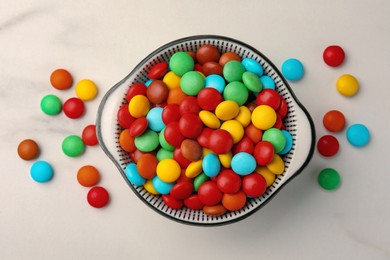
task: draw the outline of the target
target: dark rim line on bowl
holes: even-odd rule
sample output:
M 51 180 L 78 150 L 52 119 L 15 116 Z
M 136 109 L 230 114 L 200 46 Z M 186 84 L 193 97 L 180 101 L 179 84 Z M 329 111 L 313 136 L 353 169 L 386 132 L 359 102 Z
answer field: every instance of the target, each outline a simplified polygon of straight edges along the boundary
M 151 53 L 140 62 L 137 65 L 128 75 L 112 87 L 104 96 L 99 106 L 97 114 L 96 124 L 99 143 L 104 152 L 113 162 L 120 172 L 122 176 L 135 194 L 147 205 L 156 212 L 163 216 L 180 223 L 195 226 L 218 226 L 235 223 L 248 217 L 263 207 L 288 183 L 294 178 L 301 173 L 304 168 L 308 165 L 313 155 L 314 151 L 315 131 L 314 124 L 310 115 L 304 106 L 300 102 L 285 79 L 275 65 L 264 55 L 260 51 L 245 43 L 235 39 L 223 36 L 213 35 L 201 35 L 197 36 L 191 36 L 175 40 L 160 47 Z M 142 197 L 132 184 L 130 184 L 122 167 L 108 150 L 104 144 L 101 132 L 101 117 L 104 106 L 109 96 L 131 76 L 145 65 L 145 64 L 151 57 L 173 45 L 177 45 L 184 42 L 192 40 L 206 40 L 204 39 L 228 41 L 242 45 L 257 54 L 268 63 L 271 67 L 279 76 L 282 81 L 297 104 L 302 110 L 307 118 L 310 125 L 311 135 L 311 140 L 310 149 L 306 159 L 298 170 L 280 186 L 262 203 L 254 209 L 247 213 L 237 218 L 236 218 L 222 222 L 212 223 L 199 223 L 178 219 L 152 206 L 146 199 Z

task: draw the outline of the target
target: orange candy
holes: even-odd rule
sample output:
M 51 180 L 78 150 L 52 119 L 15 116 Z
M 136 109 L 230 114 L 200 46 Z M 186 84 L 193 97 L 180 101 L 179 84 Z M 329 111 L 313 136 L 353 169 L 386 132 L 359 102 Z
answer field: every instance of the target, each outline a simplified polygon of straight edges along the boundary
M 245 206 L 246 202 L 246 195 L 241 189 L 240 191 L 234 194 L 230 194 L 224 193 L 222 199 L 222 205 L 228 210 L 233 211 L 238 210 Z
M 213 216 L 218 216 L 223 215 L 227 211 L 225 207 L 223 205 L 219 204 L 218 205 L 212 206 L 205 206 L 203 207 L 203 211 L 206 215 Z
M 122 149 L 127 152 L 134 152 L 136 149 L 135 142 L 134 144 L 135 137 L 131 136 L 130 135 L 129 129 L 125 129 L 120 133 L 119 140 L 119 144 Z
M 169 90 L 169 92 L 167 100 L 167 104 L 176 104 L 180 105 L 181 103 L 187 96 L 181 89 L 180 87 L 178 88 L 174 88 Z
M 249 137 L 255 144 L 259 142 L 262 138 L 262 132 L 261 130 L 257 128 L 251 123 L 244 129 L 245 136 Z
M 50 81 L 52 86 L 57 89 L 59 90 L 63 90 L 67 89 L 71 87 L 73 83 L 73 79 L 71 75 L 67 70 L 63 69 L 58 69 L 54 71 L 53 71 L 50 77 Z
M 85 165 L 79 169 L 77 175 L 77 179 L 80 184 L 81 185 L 85 187 L 91 187 L 96 185 L 100 180 L 100 175 L 97 169 L 94 167 L 90 165 Z
M 340 111 L 336 110 L 331 110 L 326 113 L 323 118 L 323 124 L 327 130 L 331 131 L 332 132 L 338 132 L 342 130 L 344 128 L 345 124 L 346 121 L 344 116 Z
M 154 154 L 146 153 L 141 156 L 140 157 L 137 162 L 137 169 L 139 173 L 142 177 L 146 179 L 150 179 L 154 177 L 156 174 L 156 170 L 158 163 L 158 161 Z

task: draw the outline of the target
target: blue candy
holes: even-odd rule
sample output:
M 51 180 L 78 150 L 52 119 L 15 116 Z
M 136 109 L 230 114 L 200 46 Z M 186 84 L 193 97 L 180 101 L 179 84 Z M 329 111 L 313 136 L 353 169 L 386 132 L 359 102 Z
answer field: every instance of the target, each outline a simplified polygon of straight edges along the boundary
M 301 62 L 298 60 L 294 58 L 289 58 L 291 59 L 287 59 L 282 65 L 282 73 L 285 78 L 291 81 L 295 81 L 300 80 L 303 76 L 304 72 L 304 68 Z
M 281 155 L 287 154 L 291 149 L 293 144 L 293 139 L 291 135 L 288 131 L 284 130 L 281 130 L 285 137 L 286 141 L 286 143 L 284 147 L 279 153 Z
M 251 58 L 244 58 L 241 62 L 247 72 L 248 71 L 255 73 L 258 77 L 262 76 L 263 72 L 263 69 L 259 62 L 258 62 Z
M 232 157 L 231 163 L 231 167 L 234 172 L 240 175 L 247 175 L 251 173 L 255 170 L 257 165 L 256 162 L 255 158 L 250 154 L 245 152 L 240 152 L 236 154 Z
M 267 75 L 265 75 L 260 77 L 260 80 L 262 84 L 263 89 L 271 89 L 275 90 L 275 83 L 273 79 L 269 76 Z
M 154 186 L 155 190 L 161 194 L 169 194 L 171 190 L 175 183 L 174 182 L 170 183 L 165 182 L 161 180 L 161 179 L 157 177 L 159 176 L 155 176 L 152 180 L 153 188 Z
M 133 185 L 140 186 L 144 184 L 146 180 L 138 172 L 136 164 L 132 163 L 129 163 L 125 169 L 125 174 L 127 178 Z
M 151 82 L 154 80 L 150 79 L 145 82 L 145 86 L 148 87 L 151 83 Z
M 209 177 L 214 177 L 218 175 L 220 171 L 221 167 L 221 165 L 217 155 L 213 154 L 214 153 L 210 153 L 205 156 L 204 157 L 202 161 L 202 168 L 204 173 Z
M 146 116 L 146 118 L 148 122 L 148 127 L 155 132 L 159 132 L 165 128 L 165 125 L 162 119 L 162 116 L 163 108 L 159 107 L 155 107 L 151 109 L 150 110 Z
M 205 78 L 205 87 L 208 88 L 214 88 L 220 93 L 222 93 L 224 90 L 226 84 L 224 79 L 222 76 L 215 74 L 211 74 Z
M 353 124 L 355 125 L 351 125 L 347 130 L 347 134 L 346 132 L 348 142 L 352 145 L 357 147 L 361 147 L 366 145 L 369 141 L 370 139 L 370 135 L 369 131 L 365 125 L 361 124 Z
M 32 166 L 30 170 L 31 177 L 32 177 L 34 181 L 41 183 L 50 181 L 52 179 L 53 175 L 53 169 L 51 165 L 48 162 L 44 161 L 36 161 Z

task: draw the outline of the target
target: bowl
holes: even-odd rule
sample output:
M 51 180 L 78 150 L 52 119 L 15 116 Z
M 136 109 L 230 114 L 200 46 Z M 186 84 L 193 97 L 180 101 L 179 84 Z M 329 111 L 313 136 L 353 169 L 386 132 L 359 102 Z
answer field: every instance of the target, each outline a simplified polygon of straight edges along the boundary
M 274 197 L 284 186 L 301 172 L 309 162 L 313 154 L 315 135 L 314 126 L 311 118 L 304 106 L 300 103 L 287 82 L 274 64 L 259 51 L 245 43 L 228 37 L 212 35 L 200 35 L 179 39 L 166 44 L 154 51 L 145 58 L 125 77 L 110 89 L 104 96 L 98 109 L 96 125 L 99 143 L 106 155 L 112 160 L 127 184 L 138 198 L 157 213 L 172 220 L 185 224 L 205 226 L 222 225 L 236 222 L 249 216 L 260 209 Z M 278 92 L 286 101 L 288 105 L 288 114 L 283 120 L 284 125 L 293 137 L 293 143 L 292 150 L 282 157 L 285 164 L 285 173 L 276 176 L 275 182 L 270 186 L 262 196 L 255 198 L 248 199 L 246 204 L 241 210 L 231 211 L 219 216 L 210 216 L 205 214 L 200 210 L 193 210 L 185 207 L 179 210 L 170 209 L 163 201 L 161 196 L 149 193 L 141 186 L 135 186 L 130 183 L 125 174 L 125 167 L 132 162 L 129 153 L 123 151 L 119 145 L 119 135 L 122 129 L 118 122 L 116 117 L 119 107 L 127 102 L 125 98 L 128 87 L 137 82 L 146 82 L 149 70 L 156 64 L 163 61 L 168 61 L 173 54 L 179 51 L 193 51 L 205 44 L 215 45 L 221 53 L 231 51 L 235 52 L 243 58 L 249 57 L 259 62 L 264 70 L 264 74 L 273 78 Z

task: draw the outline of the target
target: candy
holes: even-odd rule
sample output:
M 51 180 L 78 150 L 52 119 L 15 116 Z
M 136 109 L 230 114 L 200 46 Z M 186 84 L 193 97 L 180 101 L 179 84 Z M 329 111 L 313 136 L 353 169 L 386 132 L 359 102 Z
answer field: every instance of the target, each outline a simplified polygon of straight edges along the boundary
M 193 183 L 194 187 L 194 191 L 197 192 L 198 192 L 200 186 L 204 183 L 210 179 L 209 176 L 208 176 L 204 173 L 200 173 L 200 174 L 196 176 Z
M 54 172 L 52 167 L 48 162 L 44 161 L 40 160 L 42 161 L 37 161 L 33 163 L 30 170 L 30 174 L 33 180 L 37 182 L 42 183 L 50 181 L 52 179 Z
M 121 127 L 126 128 L 130 128 L 131 124 L 134 122 L 135 118 L 131 116 L 128 108 L 128 104 L 123 104 L 119 109 L 117 113 L 117 120 Z
M 154 150 L 158 147 L 159 143 L 159 139 L 157 133 L 156 133 L 151 130 L 146 130 L 142 135 L 135 137 L 135 145 L 137 148 L 138 149 L 143 152 L 150 152 Z
M 179 106 L 179 110 L 181 115 L 184 115 L 188 113 L 194 114 L 197 116 L 201 109 L 198 104 L 197 98 L 193 96 L 186 96 L 182 101 Z
M 157 176 L 155 176 L 152 180 L 152 182 L 153 186 L 158 193 L 163 194 L 169 194 L 174 184 L 175 183 L 168 183 L 163 181 Z
M 133 163 L 131 163 L 127 165 L 125 169 L 125 174 L 128 180 L 134 185 L 139 186 L 144 185 L 146 181 L 139 173 L 137 167 L 137 165 Z
M 276 174 L 282 174 L 284 171 L 284 164 L 283 160 L 278 154 L 274 154 L 274 156 L 271 162 L 265 166 L 273 173 Z
M 235 60 L 239 62 L 241 62 L 241 57 L 237 54 L 234 52 L 227 52 L 222 54 L 219 60 L 219 64 L 223 67 L 227 63 L 230 61 Z
M 150 105 L 149 101 L 147 97 L 143 95 L 136 95 L 130 100 L 129 105 L 129 109 L 130 115 L 134 117 L 135 118 L 143 117 L 147 115 L 147 114 L 150 109 Z
M 277 110 L 279 107 L 281 102 L 281 98 L 277 92 L 275 90 L 271 89 L 266 89 L 262 91 L 261 91 L 256 98 L 256 103 L 258 106 L 263 105 L 267 105 L 271 107 L 275 110 Z
M 41 109 L 45 114 L 50 115 L 56 115 L 60 113 L 62 109 L 62 103 L 60 99 L 57 96 L 51 94 L 44 96 L 41 100 L 40 105 Z
M 98 89 L 95 83 L 92 81 L 88 79 L 83 79 L 77 83 L 75 88 L 76 96 L 80 99 L 84 101 L 88 101 L 93 99 L 97 96 L 98 92 Z
M 189 160 L 192 161 L 197 161 L 201 158 L 202 154 L 202 148 L 199 144 L 199 143 L 193 140 L 189 139 L 185 139 L 181 144 L 180 148 L 183 156 L 184 157 Z
M 240 106 L 242 106 L 248 99 L 249 94 L 248 89 L 242 82 L 237 81 L 233 81 L 228 84 L 225 88 L 223 94 L 224 99 L 226 100 L 230 100 L 234 101 Z
M 225 130 L 228 132 L 229 132 L 233 139 L 233 143 L 235 144 L 237 143 L 243 138 L 244 134 L 244 129 L 241 123 L 236 120 L 227 120 L 229 121 L 225 121 L 221 126 L 220 129 Z
M 158 63 L 152 67 L 148 74 L 148 78 L 151 79 L 157 79 L 161 78 L 167 73 L 168 69 L 168 63 L 166 62 L 162 62 Z
M 337 188 L 340 184 L 340 177 L 339 173 L 335 170 L 331 168 L 326 168 L 321 171 L 318 176 L 318 182 L 321 187 L 327 190 L 333 190 Z
M 196 57 L 197 61 L 201 64 L 204 64 L 211 61 L 218 62 L 220 58 L 220 53 L 218 49 L 215 46 L 206 44 L 204 45 L 202 45 L 196 52 Z
M 348 74 L 344 74 L 337 79 L 336 86 L 338 92 L 344 96 L 349 97 L 353 96 L 358 92 L 359 86 L 357 79 L 352 75 Z
M 181 133 L 184 137 L 191 138 L 195 138 L 201 134 L 203 127 L 202 121 L 201 120 L 197 115 L 189 113 L 183 115 L 180 120 L 179 123 L 179 129 Z
M 82 134 L 82 140 L 84 143 L 85 144 L 89 146 L 93 146 L 98 144 L 98 141 L 96 131 L 96 125 L 88 125 L 83 129 Z
M 205 88 L 212 88 L 216 89 L 219 93 L 223 93 L 224 89 L 226 85 L 224 78 L 222 76 L 214 74 L 210 75 L 208 75 L 205 79 Z
M 242 61 L 242 63 L 246 71 L 249 72 L 253 73 L 258 77 L 262 76 L 263 72 L 263 69 L 261 65 L 255 60 L 251 58 L 244 58 Z
M 210 134 L 209 141 L 209 146 L 211 150 L 218 154 L 224 154 L 230 151 L 233 145 L 233 138 L 229 132 L 223 129 L 219 129 L 214 131 Z
M 63 106 L 63 110 L 66 116 L 72 119 L 76 119 L 81 117 L 84 114 L 85 108 L 84 102 L 81 99 L 73 97 L 74 98 L 70 98 L 64 102 Z
M 70 135 L 65 138 L 62 143 L 62 149 L 64 153 L 65 154 L 70 157 L 75 157 L 79 156 L 84 153 L 85 149 L 85 145 L 80 137 L 75 135 Z
M 217 129 L 221 126 L 221 122 L 220 121 L 215 114 L 209 111 L 203 110 L 199 112 L 199 117 L 204 125 L 212 129 Z
M 261 167 L 256 168 L 255 172 L 261 175 L 265 178 L 267 185 L 267 187 L 270 187 L 274 182 L 276 178 L 276 175 L 270 171 L 267 167 L 263 166 Z
M 171 145 L 166 141 L 165 136 L 165 127 L 160 133 L 158 137 L 159 137 L 159 143 L 161 146 L 163 148 L 168 151 L 174 151 L 175 147 Z
M 232 150 L 234 154 L 241 152 L 245 152 L 251 154 L 253 153 L 254 149 L 254 145 L 250 138 L 246 136 L 244 136 L 239 142 L 234 145 Z
M 30 139 L 26 139 L 22 141 L 21 141 L 18 146 L 17 148 L 17 152 L 20 158 L 21 158 L 24 160 L 32 160 L 38 157 L 39 153 L 40 153 L 40 149 L 38 145 L 34 140 Z
M 170 122 L 179 121 L 181 116 L 180 112 L 180 108 L 178 104 L 168 104 L 163 108 L 162 115 L 161 115 L 163 123 L 166 125 L 170 123 Z
M 248 89 L 250 91 L 256 92 L 256 93 L 261 91 L 262 89 L 262 84 L 259 77 L 254 73 L 249 71 L 245 71 L 242 76 L 242 80 L 244 84 Z
M 230 61 L 224 65 L 223 70 L 223 75 L 227 82 L 240 81 L 242 80 L 242 76 L 245 71 L 245 69 L 241 62 L 240 62 L 236 60 L 232 60 Z
M 194 61 L 193 59 L 188 53 L 184 52 L 175 52 L 170 59 L 169 64 L 170 69 L 178 76 L 182 76 L 186 73 L 193 70 L 194 66 Z
M 284 148 L 280 151 L 279 152 L 280 155 L 283 155 L 288 153 L 291 149 L 293 145 L 293 140 L 292 136 L 289 132 L 285 130 L 281 130 L 284 135 L 286 141 L 285 144 Z
M 205 206 L 203 207 L 203 211 L 206 215 L 213 216 L 220 216 L 226 213 L 227 210 L 226 209 L 223 205 L 218 205 L 220 204 L 213 206 Z
M 195 71 L 189 71 L 183 75 L 180 81 L 180 86 L 183 92 L 187 95 L 191 96 L 195 96 L 204 88 L 205 84 L 205 80 L 204 78 L 199 72 Z
M 121 148 L 125 151 L 130 153 L 135 151 L 136 149 L 134 141 L 135 140 L 134 136 L 131 136 L 129 132 L 129 129 L 123 129 L 119 136 L 119 144 Z
M 332 111 L 328 111 L 323 117 L 323 124 L 326 129 L 332 132 L 339 132 L 344 128 L 345 124 L 346 121 L 344 116 L 340 111 L 336 110 L 330 110 Z
M 252 141 L 254 143 L 258 143 L 262 138 L 263 132 L 259 129 L 255 127 L 251 122 L 244 130 L 245 136 L 249 137 Z
M 264 131 L 262 139 L 263 141 L 267 141 L 271 143 L 273 145 L 275 152 L 276 153 L 280 153 L 284 148 L 286 144 L 286 138 L 282 131 L 276 128 L 271 128 L 265 131 Z
M 240 190 L 241 186 L 241 180 L 240 176 L 230 169 L 225 169 L 220 172 L 220 173 L 217 178 L 217 185 L 220 190 L 224 193 L 227 193 L 232 194 L 236 193 Z
M 157 104 L 163 103 L 168 98 L 169 90 L 166 84 L 161 80 L 153 80 L 154 81 L 148 86 L 146 91 L 146 95 L 150 102 Z
M 256 144 L 256 145 L 253 152 L 253 155 L 258 165 L 260 165 L 264 166 L 270 163 L 273 160 L 274 152 L 275 154 L 274 147 L 271 142 L 265 141 L 261 141 Z
M 67 70 L 63 69 L 57 69 L 51 73 L 50 79 L 51 85 L 55 88 L 59 90 L 63 90 L 67 89 L 71 87 L 73 83 L 73 79 L 71 75 Z
M 224 100 L 226 101 L 222 101 L 216 108 L 215 111 L 215 115 L 220 119 L 225 121 L 228 120 L 235 118 L 239 113 L 240 111 L 238 104 L 236 102 L 229 100 Z
M 79 169 L 77 173 L 77 180 L 79 183 L 81 185 L 85 187 L 91 187 L 97 185 L 100 180 L 100 174 L 98 170 L 93 166 L 89 165 L 85 165 L 80 168 Z
M 223 70 L 222 66 L 218 63 L 213 61 L 209 61 L 205 63 L 204 63 L 202 67 L 202 71 L 205 76 L 211 75 L 214 74 L 221 75 L 223 74 Z
M 345 58 L 345 54 L 343 49 L 340 46 L 336 45 L 327 46 L 323 53 L 323 59 L 326 64 L 332 67 L 335 67 L 340 66 L 343 62 Z
M 158 164 L 156 170 L 157 175 L 161 181 L 169 183 L 176 181 L 179 178 L 181 171 L 180 165 L 174 160 L 172 159 L 165 159 L 157 163 Z
M 204 173 L 209 177 L 214 177 L 218 175 L 220 171 L 221 167 L 220 162 L 218 158 L 218 156 L 213 153 L 210 153 L 205 156 L 202 161 L 202 168 Z
M 204 205 L 211 206 L 217 205 L 221 200 L 223 195 L 221 191 L 219 190 L 217 185 L 215 182 L 211 181 L 206 181 L 199 187 L 198 192 L 199 199 Z
M 277 118 L 275 110 L 271 107 L 267 105 L 260 105 L 256 107 L 252 113 L 251 120 L 254 126 L 259 129 L 262 130 L 266 130 L 272 127 L 275 123 Z
M 234 194 L 230 194 L 226 193 L 223 194 L 222 203 L 223 206 L 228 210 L 233 211 L 238 210 L 244 207 L 246 203 L 247 199 L 246 195 L 241 189 L 240 191 Z
M 157 153 L 156 156 L 157 160 L 160 161 L 164 159 L 173 159 L 173 151 L 169 151 L 163 148 L 160 148 Z
M 239 114 L 234 118 L 236 121 L 240 122 L 243 127 L 247 127 L 251 122 L 251 111 L 245 106 L 240 106 L 239 110 Z
M 159 163 L 159 162 L 156 157 L 152 154 L 148 153 L 145 153 L 138 159 L 137 164 L 137 170 L 140 176 L 146 179 L 150 179 L 154 177 L 156 174 L 156 170 Z
M 268 75 L 264 75 L 260 77 L 260 79 L 262 86 L 263 89 L 275 89 L 275 83 L 273 79 L 269 76 Z
M 180 81 L 181 77 L 177 75 L 172 71 L 168 71 L 163 78 L 163 81 L 170 90 L 175 88 L 179 88 L 180 86 Z
M 368 129 L 365 125 L 361 124 L 353 124 L 347 129 L 347 133 L 346 134 L 348 142 L 352 145 L 356 147 L 362 147 L 368 144 L 368 143 L 370 139 L 370 133 Z
M 150 110 L 149 111 L 146 117 L 148 123 L 148 127 L 152 130 L 156 132 L 159 132 L 166 127 L 162 119 L 162 116 L 163 108 L 159 107 L 155 107 Z
M 184 205 L 190 209 L 197 210 L 203 209 L 204 205 L 200 200 L 198 194 L 194 194 L 184 200 Z
M 93 207 L 97 208 L 101 208 L 105 206 L 106 206 L 109 201 L 109 194 L 105 188 L 98 186 L 97 186 L 90 189 L 87 195 L 87 200 L 89 204 Z
M 147 118 L 143 117 L 139 117 L 141 118 L 138 118 L 133 122 L 129 128 L 129 132 L 130 136 L 135 137 L 142 135 L 147 129 L 148 127 L 148 122 Z
M 153 185 L 153 181 L 152 180 L 154 179 L 150 179 L 148 180 L 147 180 L 143 186 L 145 189 L 145 190 L 154 195 L 158 195 L 160 194 L 155 188 Z
M 304 68 L 302 64 L 299 60 L 294 58 L 290 58 L 283 62 L 282 67 L 282 73 L 285 78 L 291 81 L 296 81 L 300 80 L 303 76 L 304 72 Z
M 202 165 L 202 160 L 197 160 L 199 161 L 190 162 L 190 163 L 187 167 L 185 171 L 185 175 L 189 178 L 193 178 L 201 174 L 202 170 L 203 170 Z
M 338 152 L 339 148 L 339 143 L 335 136 L 329 135 L 324 135 L 318 140 L 317 145 L 317 149 L 320 154 L 326 157 L 330 157 L 335 155 Z
M 216 89 L 212 88 L 204 88 L 198 93 L 197 100 L 198 103 L 200 108 L 204 110 L 212 111 L 216 109 L 216 108 L 223 100 L 222 96 Z
M 177 182 L 172 188 L 170 193 L 173 198 L 177 200 L 182 200 L 188 198 L 192 193 L 194 189 L 194 187 L 192 183 L 188 182 Z
M 176 199 L 172 196 L 168 194 L 164 194 L 163 193 L 162 198 L 165 204 L 169 207 L 173 209 L 178 210 L 182 208 L 184 203 L 182 202 L 184 201 L 178 200 Z
M 240 175 L 247 175 L 251 173 L 255 170 L 256 166 L 256 161 L 254 157 L 251 154 L 243 152 L 242 152 L 235 154 L 232 159 L 231 164 L 232 170 L 236 173 Z
M 169 145 L 176 147 L 180 147 L 181 143 L 185 138 L 182 134 L 180 130 L 179 122 L 170 122 L 166 127 L 163 134 L 164 134 L 164 138 Z
M 135 96 L 138 95 L 142 95 L 146 96 L 147 90 L 145 84 L 141 83 L 134 83 L 128 90 L 126 94 L 126 100 L 129 101 Z
M 265 193 L 265 192 L 267 188 L 267 183 L 264 177 L 261 175 L 257 173 L 252 173 L 243 177 L 242 184 L 242 189 L 246 195 L 253 198 L 258 197 Z

